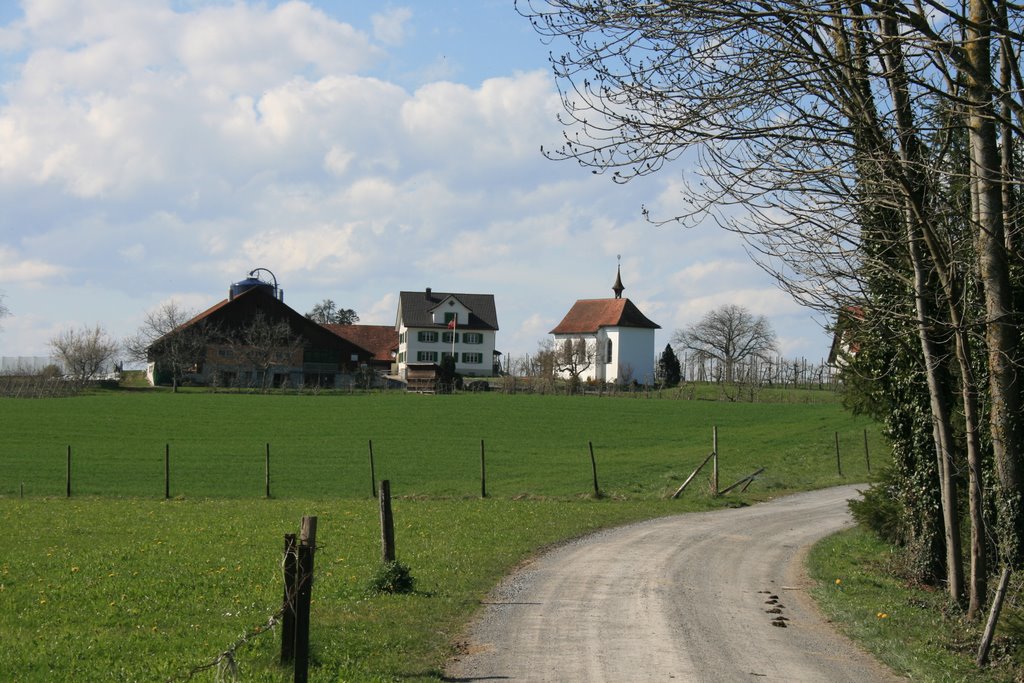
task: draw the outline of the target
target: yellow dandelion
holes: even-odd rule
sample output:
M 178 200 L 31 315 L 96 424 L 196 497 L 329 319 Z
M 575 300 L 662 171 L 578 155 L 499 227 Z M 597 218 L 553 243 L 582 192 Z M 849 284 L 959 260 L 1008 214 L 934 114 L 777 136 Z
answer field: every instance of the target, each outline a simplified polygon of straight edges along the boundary
M 835 584 L 837 585 L 841 585 L 842 581 L 842 579 L 838 578 L 835 580 Z
M 74 573 L 76 573 L 80 571 L 80 568 L 77 566 L 72 566 L 71 568 L 71 572 Z

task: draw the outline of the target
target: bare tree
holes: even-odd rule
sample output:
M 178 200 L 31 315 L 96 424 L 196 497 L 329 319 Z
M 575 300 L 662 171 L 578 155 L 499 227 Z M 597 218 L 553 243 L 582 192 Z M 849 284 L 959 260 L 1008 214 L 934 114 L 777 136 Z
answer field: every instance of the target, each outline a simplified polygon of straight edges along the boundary
M 554 342 L 554 369 L 557 374 L 567 375 L 570 381 L 578 383 L 581 375 L 593 366 L 596 358 L 596 341 L 580 337 L 575 339 L 565 339 L 560 343 Z
M 272 321 L 261 312 L 259 312 L 231 338 L 230 344 L 233 348 L 233 356 L 241 364 L 257 370 L 261 389 L 266 389 L 271 382 L 273 367 L 286 367 L 295 365 L 295 355 L 301 353 L 304 341 L 294 333 L 286 320 Z
M 78 330 L 67 329 L 59 333 L 49 341 L 56 358 L 60 360 L 67 374 L 80 381 L 95 379 L 114 359 L 120 348 L 119 344 L 112 338 L 98 324 L 93 328 L 84 327 Z
M 755 316 L 742 306 L 728 304 L 707 313 L 695 325 L 675 331 L 672 342 L 679 348 L 694 352 L 700 357 L 716 359 L 724 368 L 724 380 L 730 384 L 735 380 L 735 368 L 737 364 L 752 359 L 768 360 L 777 349 L 776 335 L 765 316 Z
M 959 600 L 955 486 L 949 473 L 966 452 L 970 481 L 972 532 L 971 614 L 983 598 L 981 466 L 977 438 L 985 412 L 997 478 L 1000 549 L 1006 561 L 1019 565 L 1024 557 L 1024 425 L 1018 418 L 1023 397 L 1016 377 L 1021 357 L 1019 295 L 1008 266 L 1022 262 L 1015 249 L 1021 222 L 1014 200 L 1022 178 L 1012 162 L 1022 130 L 1024 88 L 1019 67 L 1024 9 L 1002 0 L 970 0 L 963 4 L 889 2 L 744 2 L 696 0 L 668 3 L 573 0 L 516 1 L 541 34 L 568 42 L 568 50 L 551 58 L 565 107 L 566 144 L 550 156 L 574 160 L 621 181 L 656 172 L 688 150 L 695 150 L 700 183 L 688 184 L 677 220 L 691 221 L 708 215 L 746 238 L 757 261 L 801 302 L 832 313 L 851 305 L 863 306 L 867 326 L 885 334 L 889 320 L 904 319 L 917 336 L 919 365 L 927 380 L 945 520 L 950 593 Z M 962 411 L 968 426 L 960 439 L 949 422 L 954 410 Z M 982 366 L 988 393 L 981 393 L 971 364 Z M 984 330 L 980 352 L 973 351 L 969 330 Z M 961 143 L 968 163 L 955 162 Z
M 0 320 L 10 315 L 10 311 L 4 302 L 5 295 L 2 293 L 0 293 Z M 1 325 L 0 329 L 2 329 Z
M 157 369 L 170 373 L 173 390 L 175 391 L 186 374 L 196 371 L 202 366 L 210 343 L 215 337 L 215 329 L 205 321 L 188 324 L 196 316 L 195 312 L 184 308 L 172 300 L 147 313 L 137 333 L 125 340 L 124 344 L 130 356 L 138 360 L 156 363 Z

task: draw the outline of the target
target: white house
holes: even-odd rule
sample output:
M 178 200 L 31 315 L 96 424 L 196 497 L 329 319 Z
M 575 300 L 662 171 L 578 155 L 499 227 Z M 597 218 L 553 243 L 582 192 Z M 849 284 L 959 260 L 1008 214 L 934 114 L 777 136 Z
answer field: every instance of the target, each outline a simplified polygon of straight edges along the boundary
M 469 376 L 488 376 L 494 374 L 496 333 L 498 328 L 494 298 L 492 294 L 475 294 L 435 292 L 428 288 L 423 291 L 401 291 L 395 326 L 399 336 L 397 367 L 398 375 L 407 379 L 409 364 L 426 363 L 439 364 L 445 356 L 455 355 L 457 373 Z
M 552 331 L 556 349 L 561 349 L 566 343 L 579 344 L 581 339 L 589 352 L 580 367 L 587 366 L 579 375 L 580 379 L 615 382 L 635 381 L 647 384 L 653 383 L 655 368 L 655 330 L 661 327 L 649 319 L 627 298 L 622 298 L 621 274 L 618 270 L 613 289 L 615 298 L 577 300 L 561 322 Z

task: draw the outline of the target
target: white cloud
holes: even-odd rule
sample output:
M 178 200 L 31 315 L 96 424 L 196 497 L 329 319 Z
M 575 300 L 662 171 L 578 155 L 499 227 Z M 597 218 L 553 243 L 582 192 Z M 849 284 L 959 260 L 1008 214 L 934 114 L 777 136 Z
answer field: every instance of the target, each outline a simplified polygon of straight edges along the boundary
M 374 37 L 384 44 L 395 46 L 400 45 L 406 41 L 409 29 L 408 24 L 414 14 L 407 8 L 394 8 L 382 13 L 376 14 L 371 17 Z
M 299 311 L 326 297 L 357 310 L 365 322 L 391 324 L 398 290 L 433 286 L 436 290 L 493 292 L 498 300 L 501 350 L 530 353 L 576 299 L 609 296 L 619 253 L 628 295 L 668 332 L 721 303 L 742 303 L 760 314 L 794 316 L 780 292 L 767 290 L 765 277 L 746 261 L 734 235 L 711 229 L 651 228 L 638 213 L 643 202 L 667 212 L 680 206 L 678 176 L 670 172 L 621 186 L 569 163 L 547 162 L 538 149 L 559 144 L 558 95 L 542 63 L 518 63 L 517 51 L 487 54 L 493 73 L 468 84 L 438 78 L 411 91 L 397 84 L 392 70 L 441 64 L 450 80 L 469 53 L 453 51 L 451 63 L 441 56 L 457 33 L 439 36 L 405 9 L 383 11 L 363 0 L 373 36 L 342 19 L 349 3 L 134 0 L 26 0 L 24 21 L 0 28 L 0 45 L 19 50 L 0 70 L 0 199 L 5 205 L 0 228 L 0 284 L 11 307 L 44 315 L 31 331 L 0 335 L 0 344 L 38 345 L 47 317 L 63 322 L 72 315 L 56 302 L 71 288 L 92 287 L 76 304 L 86 314 L 134 331 L 146 310 L 171 297 L 205 309 L 256 266 L 271 268 Z M 447 16 L 466 16 L 474 2 Z
M 41 286 L 46 282 L 62 275 L 66 272 L 66 268 L 56 264 L 37 259 L 27 258 L 13 248 L 0 244 L 0 284 L 17 283 L 33 286 Z

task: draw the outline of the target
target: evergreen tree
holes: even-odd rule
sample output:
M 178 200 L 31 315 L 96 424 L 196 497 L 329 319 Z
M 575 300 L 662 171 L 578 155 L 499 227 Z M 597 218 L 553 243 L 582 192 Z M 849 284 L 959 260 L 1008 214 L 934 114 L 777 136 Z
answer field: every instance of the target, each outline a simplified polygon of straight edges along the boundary
M 679 360 L 670 344 L 666 344 L 665 349 L 660 357 L 659 364 L 659 373 L 664 387 L 669 388 L 677 386 L 680 382 L 681 378 L 681 368 Z

